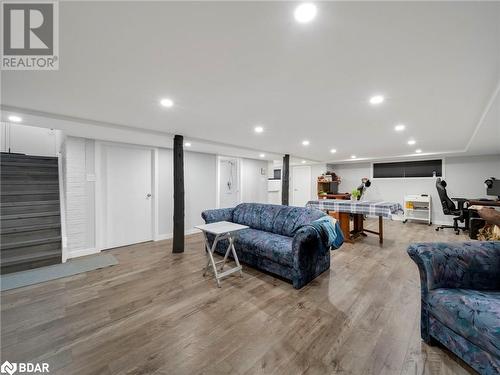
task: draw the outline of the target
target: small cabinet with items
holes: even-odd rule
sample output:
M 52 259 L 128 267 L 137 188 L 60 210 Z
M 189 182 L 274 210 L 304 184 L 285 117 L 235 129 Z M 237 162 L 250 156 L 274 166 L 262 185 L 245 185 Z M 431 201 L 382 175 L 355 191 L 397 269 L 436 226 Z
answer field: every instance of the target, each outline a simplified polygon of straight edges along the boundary
M 331 172 L 327 172 L 317 178 L 317 189 L 318 199 L 349 199 L 349 197 L 345 197 L 347 194 L 338 194 L 338 186 L 340 183 L 340 178 L 335 173 Z
M 405 223 L 409 220 L 422 221 L 427 222 L 428 226 L 432 224 L 431 213 L 431 197 L 427 194 L 423 194 L 419 195 L 406 195 L 404 201 L 404 218 L 403 223 Z

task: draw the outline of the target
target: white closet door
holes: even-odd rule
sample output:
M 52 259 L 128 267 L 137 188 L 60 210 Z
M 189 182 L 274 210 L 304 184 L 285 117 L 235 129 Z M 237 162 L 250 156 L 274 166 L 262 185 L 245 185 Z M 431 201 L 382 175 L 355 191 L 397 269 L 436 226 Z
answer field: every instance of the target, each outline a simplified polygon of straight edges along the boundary
M 311 166 L 298 166 L 293 168 L 292 173 L 292 186 L 293 190 L 292 199 L 292 205 L 297 206 L 304 207 L 307 202 L 311 199 Z
M 103 147 L 102 160 L 103 188 L 104 221 L 105 227 L 103 232 L 104 248 L 112 248 L 152 240 L 153 235 L 152 224 L 152 150 L 124 146 L 106 145 Z

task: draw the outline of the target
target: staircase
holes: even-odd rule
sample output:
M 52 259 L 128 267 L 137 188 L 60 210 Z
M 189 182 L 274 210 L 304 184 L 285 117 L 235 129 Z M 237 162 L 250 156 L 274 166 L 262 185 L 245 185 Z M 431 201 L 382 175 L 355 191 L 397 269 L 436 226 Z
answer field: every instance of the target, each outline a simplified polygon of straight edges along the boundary
M 6 153 L 0 153 L 0 172 L 1 176 L 0 185 L 1 204 L 0 217 L 1 223 L 0 234 L 1 274 L 25 270 L 53 264 L 61 263 L 62 251 L 58 167 L 58 158 Z

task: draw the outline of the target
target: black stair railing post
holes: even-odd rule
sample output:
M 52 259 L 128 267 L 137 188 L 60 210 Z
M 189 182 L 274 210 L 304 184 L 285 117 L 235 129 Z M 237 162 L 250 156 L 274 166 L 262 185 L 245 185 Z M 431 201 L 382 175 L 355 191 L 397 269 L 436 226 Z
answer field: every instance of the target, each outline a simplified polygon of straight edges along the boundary
M 289 205 L 289 166 L 290 156 L 291 155 L 285 154 L 283 158 L 282 177 L 282 205 Z
M 173 169 L 174 179 L 173 184 L 174 196 L 173 219 L 173 246 L 172 253 L 180 253 L 184 252 L 184 218 L 185 214 L 184 201 L 185 197 L 184 182 L 183 145 L 183 136 L 179 135 L 174 135 L 173 160 Z

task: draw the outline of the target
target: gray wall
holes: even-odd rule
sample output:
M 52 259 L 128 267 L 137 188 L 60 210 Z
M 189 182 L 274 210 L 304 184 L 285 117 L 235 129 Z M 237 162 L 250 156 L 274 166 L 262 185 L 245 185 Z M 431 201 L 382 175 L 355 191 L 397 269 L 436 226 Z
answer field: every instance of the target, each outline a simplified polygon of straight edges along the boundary
M 448 193 L 450 197 L 476 198 L 487 197 L 483 183 L 486 178 L 491 176 L 500 178 L 500 155 L 489 155 L 487 156 L 447 157 L 444 161 L 445 168 L 444 177 L 448 185 Z M 408 194 L 430 194 L 432 198 L 432 219 L 434 223 L 452 223 L 451 217 L 443 214 L 435 186 L 435 179 L 431 178 L 423 179 L 416 178 L 412 179 L 384 179 L 372 180 L 372 185 L 366 192 L 366 199 L 378 199 L 398 202 L 403 204 L 404 196 Z M 371 163 L 351 163 L 328 166 L 343 179 L 339 187 L 339 192 L 349 192 L 360 184 L 362 177 L 371 177 Z

